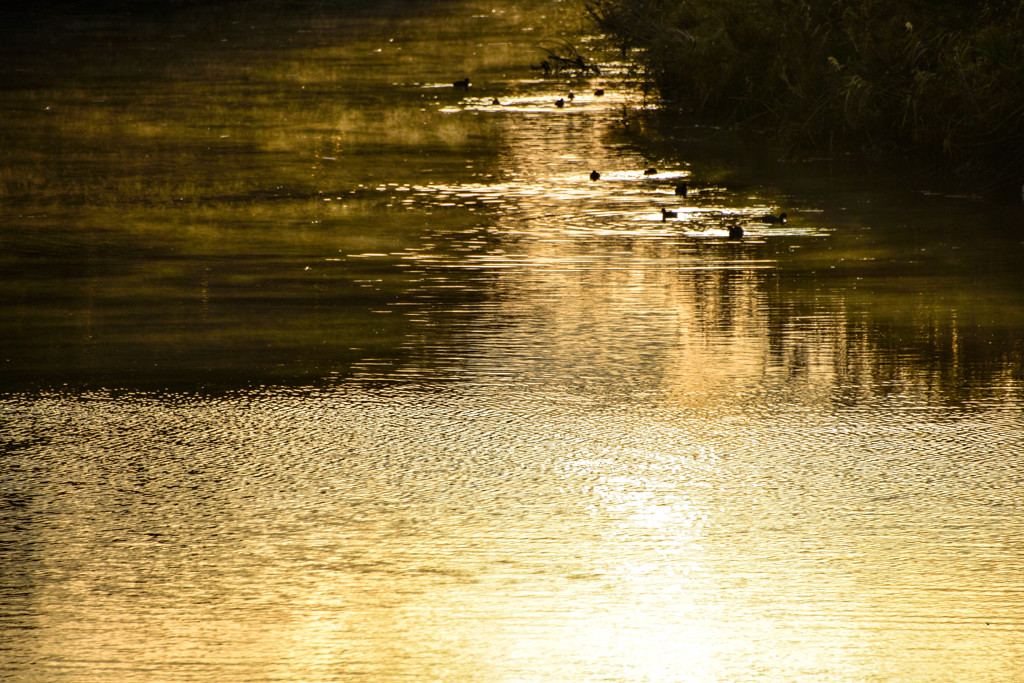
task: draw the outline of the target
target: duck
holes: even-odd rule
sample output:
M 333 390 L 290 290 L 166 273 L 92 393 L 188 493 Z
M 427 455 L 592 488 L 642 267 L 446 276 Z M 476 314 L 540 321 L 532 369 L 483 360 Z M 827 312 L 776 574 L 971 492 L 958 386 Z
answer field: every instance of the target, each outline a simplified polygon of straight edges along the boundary
M 594 96 L 598 96 L 599 97 L 604 95 L 605 93 L 604 89 L 596 89 L 594 92 Z
M 783 212 L 778 215 L 767 214 L 759 217 L 755 220 L 765 223 L 786 223 L 787 213 Z
M 551 65 L 548 60 L 544 59 L 539 65 L 531 65 L 530 69 L 539 70 L 543 70 L 545 75 L 550 75 L 552 69 Z
M 497 98 L 493 98 L 491 104 L 497 106 L 498 106 L 501 104 L 499 99 Z
M 589 176 L 592 181 L 596 181 L 600 179 L 601 175 L 597 170 L 592 170 L 592 171 Z
M 555 105 L 560 108 L 564 107 L 565 101 L 563 98 L 558 98 L 560 99 L 556 100 Z
M 567 97 L 569 101 L 573 101 L 575 97 L 575 96 L 574 92 L 570 91 L 567 96 Z
M 686 182 L 681 182 L 675 186 L 675 194 L 681 196 L 686 196 L 688 192 L 688 186 Z
M 678 218 L 678 211 L 669 211 L 664 208 L 661 209 L 662 217 L 663 222 L 670 218 Z
M 657 168 L 651 167 L 649 168 L 648 168 L 644 171 L 644 175 L 653 175 L 658 173 L 658 172 Z
M 730 240 L 740 240 L 744 235 L 744 230 L 740 225 L 734 224 L 729 227 L 728 232 Z
M 470 85 L 470 80 L 468 76 L 465 79 L 459 80 L 453 82 L 453 87 L 459 89 L 468 89 Z

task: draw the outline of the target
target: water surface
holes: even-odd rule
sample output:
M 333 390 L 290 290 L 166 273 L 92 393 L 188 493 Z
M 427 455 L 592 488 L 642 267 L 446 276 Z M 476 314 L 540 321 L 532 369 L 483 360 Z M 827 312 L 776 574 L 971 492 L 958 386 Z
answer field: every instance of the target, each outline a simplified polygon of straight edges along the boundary
M 619 53 L 588 34 L 574 7 L 553 2 L 494 7 L 456 0 L 426 9 L 399 2 L 340 14 L 323 8 L 280 15 L 204 13 L 171 21 L 63 20 L 4 46 L 0 204 L 0 555 L 0 679 L 15 681 L 873 681 L 1015 681 L 1024 667 L 1024 336 L 1019 277 L 1024 260 L 1022 209 L 962 196 L 927 176 L 825 160 L 796 162 L 707 128 L 670 137 Z M 566 39 L 600 64 L 601 74 L 547 76 L 529 67 Z M 763 223 L 759 216 L 787 211 L 787 224 Z M 746 228 L 742 241 L 727 238 L 732 223 Z

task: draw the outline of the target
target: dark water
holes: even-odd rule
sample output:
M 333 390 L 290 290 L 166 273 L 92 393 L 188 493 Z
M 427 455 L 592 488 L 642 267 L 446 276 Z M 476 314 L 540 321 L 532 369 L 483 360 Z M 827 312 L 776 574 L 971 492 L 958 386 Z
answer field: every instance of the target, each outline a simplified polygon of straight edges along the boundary
M 684 130 L 671 137 L 619 54 L 588 33 L 574 5 L 454 2 L 239 14 L 210 8 L 168 20 L 85 19 L 19 23 L 0 49 L 0 628 L 0 681 L 122 681 L 1016 681 L 1024 669 L 1024 299 L 1024 210 L 967 196 L 915 170 L 865 169 L 835 160 L 794 162 L 715 130 Z M 566 40 L 600 63 L 601 75 L 547 77 L 529 66 Z M 743 240 L 728 239 L 729 225 L 743 224 Z M 785 210 L 785 225 L 757 220 Z

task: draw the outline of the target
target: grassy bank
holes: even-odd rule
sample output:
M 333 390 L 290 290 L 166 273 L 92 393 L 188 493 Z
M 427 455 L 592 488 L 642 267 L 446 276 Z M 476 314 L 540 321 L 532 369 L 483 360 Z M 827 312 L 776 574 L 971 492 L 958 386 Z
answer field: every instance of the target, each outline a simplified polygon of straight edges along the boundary
M 588 8 L 598 25 L 638 59 L 664 99 L 697 122 L 738 125 L 774 133 L 794 154 L 842 151 L 927 158 L 992 185 L 1017 186 L 1024 177 L 1024 0 L 853 0 L 589 0 Z

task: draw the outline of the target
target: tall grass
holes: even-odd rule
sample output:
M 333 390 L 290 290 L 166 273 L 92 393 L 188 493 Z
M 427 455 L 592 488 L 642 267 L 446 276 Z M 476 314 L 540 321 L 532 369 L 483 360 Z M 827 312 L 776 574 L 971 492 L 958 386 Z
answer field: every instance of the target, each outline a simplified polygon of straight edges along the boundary
M 632 49 L 663 97 L 697 121 L 736 124 L 776 132 L 792 152 L 850 151 L 921 156 L 944 162 L 957 170 L 1018 183 L 1024 175 L 1024 0 L 850 0 L 588 0 L 588 9 L 599 25 L 626 49 Z

